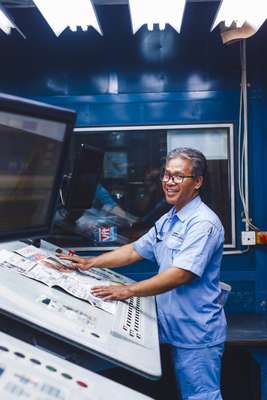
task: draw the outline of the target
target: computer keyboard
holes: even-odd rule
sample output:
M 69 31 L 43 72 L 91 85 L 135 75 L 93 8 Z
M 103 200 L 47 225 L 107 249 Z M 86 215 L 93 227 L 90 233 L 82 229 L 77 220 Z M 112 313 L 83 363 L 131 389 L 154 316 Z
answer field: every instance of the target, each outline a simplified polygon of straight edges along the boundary
M 115 318 L 111 332 L 115 336 L 117 336 L 138 344 L 147 347 L 147 342 L 145 336 L 144 326 L 145 320 L 144 299 L 139 297 L 131 297 L 130 299 L 123 301 L 118 301 L 117 308 Z

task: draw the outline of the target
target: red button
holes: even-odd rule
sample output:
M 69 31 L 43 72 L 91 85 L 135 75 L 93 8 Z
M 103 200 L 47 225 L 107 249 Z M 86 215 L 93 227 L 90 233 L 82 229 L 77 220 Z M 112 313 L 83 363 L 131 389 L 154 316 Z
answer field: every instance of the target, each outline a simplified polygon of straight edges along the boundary
M 81 381 L 77 381 L 77 384 L 81 386 L 82 387 L 87 388 L 88 386 L 85 382 Z

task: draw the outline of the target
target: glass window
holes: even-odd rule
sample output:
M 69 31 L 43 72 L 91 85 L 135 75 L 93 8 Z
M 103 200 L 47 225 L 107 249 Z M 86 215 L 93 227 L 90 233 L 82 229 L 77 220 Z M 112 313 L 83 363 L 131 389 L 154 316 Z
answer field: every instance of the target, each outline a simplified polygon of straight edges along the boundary
M 212 125 L 139 127 L 102 128 L 77 128 L 73 137 L 69 164 L 71 164 L 81 144 L 93 146 L 104 151 L 104 157 L 102 173 L 95 192 L 92 207 L 74 214 L 74 218 L 67 218 L 62 206 L 56 217 L 54 232 L 58 244 L 64 245 L 69 244 L 95 248 L 112 247 L 128 243 L 138 238 L 150 228 L 158 218 L 170 208 L 164 199 L 159 178 L 160 170 L 164 163 L 167 152 L 174 148 L 183 146 L 196 148 L 204 153 L 208 161 L 208 174 L 202 193 L 203 200 L 219 215 L 225 228 L 226 236 L 225 247 L 235 247 L 234 204 L 233 179 L 233 151 L 232 147 L 233 133 L 233 127 L 229 124 Z

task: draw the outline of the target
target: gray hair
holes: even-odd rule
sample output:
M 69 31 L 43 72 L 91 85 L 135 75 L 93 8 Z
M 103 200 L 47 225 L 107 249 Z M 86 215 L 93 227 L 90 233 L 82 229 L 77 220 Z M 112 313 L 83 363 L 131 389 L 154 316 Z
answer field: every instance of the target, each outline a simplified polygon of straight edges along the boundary
M 166 158 L 166 163 L 168 163 L 171 159 L 175 159 L 178 158 L 191 160 L 192 168 L 192 173 L 195 177 L 200 176 L 206 177 L 205 176 L 207 168 L 207 161 L 204 155 L 199 151 L 195 149 L 184 147 L 179 147 L 169 152 Z

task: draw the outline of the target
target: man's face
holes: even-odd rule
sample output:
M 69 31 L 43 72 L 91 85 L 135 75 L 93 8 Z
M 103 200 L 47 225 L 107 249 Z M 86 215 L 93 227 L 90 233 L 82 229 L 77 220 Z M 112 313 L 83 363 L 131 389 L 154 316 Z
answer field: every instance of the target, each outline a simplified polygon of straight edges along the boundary
M 172 178 L 167 182 L 162 182 L 162 186 L 165 196 L 167 203 L 175 206 L 177 211 L 178 211 L 193 199 L 197 193 L 197 190 L 201 187 L 203 180 L 203 176 L 194 178 L 184 178 L 183 183 L 175 183 Z M 176 158 L 171 160 L 166 164 L 165 169 L 166 173 L 170 176 L 178 175 L 181 176 L 192 176 L 191 161 L 186 159 Z

